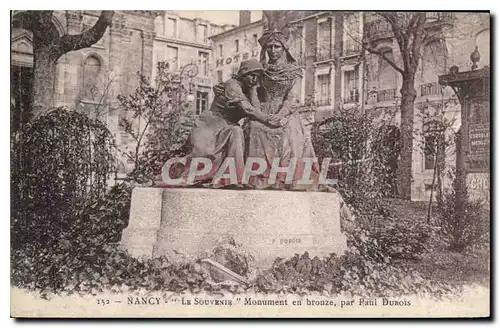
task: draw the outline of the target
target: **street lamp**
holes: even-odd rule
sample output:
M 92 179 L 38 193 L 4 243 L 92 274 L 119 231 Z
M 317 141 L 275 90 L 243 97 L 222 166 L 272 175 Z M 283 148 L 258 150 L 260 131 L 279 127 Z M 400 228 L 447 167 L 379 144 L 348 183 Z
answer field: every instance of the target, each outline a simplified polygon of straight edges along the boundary
M 198 67 L 195 63 L 190 63 L 184 66 L 183 66 L 180 73 L 179 82 L 180 88 L 179 86 L 178 101 L 178 107 L 180 107 L 181 103 L 183 86 L 182 82 L 185 74 L 190 80 L 189 94 L 186 98 L 187 101 L 191 102 L 194 100 L 194 96 L 191 92 L 191 80 L 198 75 Z

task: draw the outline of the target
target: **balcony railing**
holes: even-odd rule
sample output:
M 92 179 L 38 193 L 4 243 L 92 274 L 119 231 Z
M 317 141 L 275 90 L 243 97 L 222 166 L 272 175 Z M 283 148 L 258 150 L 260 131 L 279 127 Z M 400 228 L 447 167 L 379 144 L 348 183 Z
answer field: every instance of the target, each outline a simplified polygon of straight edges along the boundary
M 428 12 L 430 13 L 426 13 L 426 20 L 427 22 L 442 21 L 447 21 L 453 18 L 453 13 L 451 12 Z
M 319 106 L 329 106 L 331 104 L 330 99 L 319 99 L 321 100 L 317 100 L 316 103 Z
M 365 32 L 368 39 L 373 40 L 387 38 L 392 38 L 393 34 L 392 29 L 389 23 L 384 19 L 380 18 L 370 22 L 365 25 Z M 451 21 L 454 16 L 452 12 L 430 12 L 426 14 L 426 23 L 432 25 L 439 23 L 446 23 Z
M 346 46 L 343 50 L 342 54 L 344 55 L 342 56 L 351 56 L 360 54 L 361 50 L 361 47 L 356 44 L 357 45 L 346 44 Z
M 420 87 L 420 95 L 422 96 L 437 95 L 441 93 L 441 88 L 438 82 L 433 82 L 431 83 L 421 84 Z
M 365 31 L 367 38 L 371 39 L 372 40 L 385 38 L 389 38 L 393 37 L 393 33 L 390 24 L 384 19 L 378 19 L 373 21 L 366 24 L 365 27 Z
M 381 90 L 377 91 L 377 102 L 391 101 L 396 99 L 396 90 L 394 87 L 393 89 L 389 89 Z

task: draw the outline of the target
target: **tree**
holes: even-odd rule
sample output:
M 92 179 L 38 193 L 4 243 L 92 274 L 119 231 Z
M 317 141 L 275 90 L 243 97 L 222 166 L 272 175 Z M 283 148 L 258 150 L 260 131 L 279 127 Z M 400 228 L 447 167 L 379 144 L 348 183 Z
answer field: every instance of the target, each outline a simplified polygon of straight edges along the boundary
M 409 200 L 411 196 L 413 137 L 414 115 L 414 105 L 417 95 L 415 87 L 415 79 L 418 68 L 421 61 L 425 44 L 435 38 L 442 38 L 443 24 L 450 16 L 445 13 L 433 13 L 435 19 L 431 23 L 428 19 L 428 13 L 422 12 L 377 12 L 372 15 L 388 27 L 388 37 L 396 41 L 400 54 L 400 62 L 377 49 L 377 43 L 370 38 L 370 27 L 364 29 L 362 40 L 353 35 L 354 33 L 347 31 L 351 38 L 361 44 L 363 50 L 369 53 L 377 55 L 402 76 L 402 85 L 400 90 L 401 132 L 401 141 L 400 158 L 397 175 L 398 179 L 398 189 L 400 197 Z
M 149 77 L 139 74 L 139 83 L 134 93 L 127 96 L 121 95 L 117 96 L 126 117 L 120 118 L 119 124 L 127 136 L 128 141 L 124 150 L 118 149 L 124 159 L 133 164 L 132 170 L 126 179 L 141 183 L 154 183 L 155 176 L 160 174 L 162 165 L 171 157 L 187 155 L 190 149 L 190 144 L 186 142 L 193 123 L 193 115 L 182 96 L 189 89 L 184 86 L 178 74 L 171 73 L 168 61 L 157 63 L 157 74 L 153 83 Z M 197 71 L 197 67 L 193 66 Z
M 42 109 L 46 109 L 52 107 L 54 103 L 54 90 L 56 61 L 65 53 L 78 50 L 89 47 L 99 41 L 103 36 L 107 28 L 111 25 L 114 14 L 114 11 L 102 11 L 98 19 L 94 25 L 81 33 L 72 35 L 66 34 L 60 36 L 52 21 L 53 11 L 47 10 L 41 11 L 29 11 L 23 12 L 17 15 L 13 24 L 33 32 L 33 49 L 34 61 L 33 84 L 32 102 L 33 106 L 33 114 L 37 115 Z
M 369 52 L 380 56 L 402 76 L 401 99 L 400 107 L 401 113 L 401 142 L 400 163 L 398 169 L 398 187 L 400 196 L 404 199 L 411 199 L 412 163 L 413 139 L 414 103 L 417 95 L 415 87 L 415 77 L 421 56 L 422 47 L 426 42 L 429 35 L 425 27 L 427 17 L 425 12 L 412 13 L 412 12 L 399 13 L 395 12 L 378 13 L 378 15 L 389 24 L 400 51 L 402 61 L 402 65 L 397 65 L 395 60 L 389 58 L 384 54 L 376 50 L 367 42 L 363 42 L 364 48 Z

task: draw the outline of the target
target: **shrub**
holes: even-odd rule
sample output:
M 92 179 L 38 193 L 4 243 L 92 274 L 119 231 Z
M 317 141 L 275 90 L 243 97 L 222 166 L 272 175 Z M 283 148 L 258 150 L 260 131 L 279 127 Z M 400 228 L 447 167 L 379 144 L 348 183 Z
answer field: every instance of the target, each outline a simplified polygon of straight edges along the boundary
M 133 163 L 132 171 L 128 174 L 127 179 L 138 183 L 149 183 L 154 184 L 154 177 L 159 174 L 164 163 L 169 159 L 177 155 L 181 156 L 189 152 L 190 148 L 186 142 L 194 121 L 194 113 L 190 111 L 187 103 L 182 99 L 188 89 L 176 82 L 181 77 L 170 72 L 168 62 L 158 62 L 157 72 L 154 85 L 148 76 L 139 75 L 139 83 L 134 93 L 127 96 L 122 95 L 118 96 L 123 112 L 127 114 L 127 118 L 120 118 L 119 124 L 131 141 L 123 148 L 119 149 L 123 158 Z M 187 74 L 192 77 L 197 74 L 197 65 L 188 66 Z
M 23 242 L 51 243 L 73 225 L 76 218 L 80 217 L 85 207 L 101 198 L 107 192 L 107 181 L 114 169 L 114 140 L 104 124 L 83 114 L 62 108 L 56 108 L 25 124 L 14 138 L 11 147 L 12 156 L 11 171 L 12 198 L 11 202 L 12 214 L 11 226 L 12 236 L 12 245 L 16 247 Z
M 290 259 L 277 261 L 270 270 L 265 271 L 255 279 L 254 290 L 266 293 L 284 293 L 309 294 L 316 292 L 326 295 L 335 295 L 341 293 L 372 297 L 386 297 L 413 294 L 429 294 L 435 297 L 457 292 L 457 289 L 435 281 L 423 279 L 417 272 L 411 271 L 404 267 L 392 266 L 365 256 L 354 248 L 339 257 L 333 254 L 328 257 L 322 259 L 315 257 L 311 259 L 307 252 L 300 256 L 296 255 Z
M 75 239 L 82 239 L 87 240 L 87 243 L 109 243 L 118 242 L 121 238 L 121 232 L 128 225 L 132 188 L 129 184 L 122 183 L 114 186 L 100 199 L 91 204 L 84 210 L 82 215 L 75 221 L 68 233 L 68 238 Z
M 481 200 L 472 200 L 467 196 L 458 198 L 455 190 L 452 189 L 444 193 L 443 201 L 438 204 L 438 221 L 442 231 L 442 234 L 446 241 L 450 250 L 462 252 L 472 247 L 481 247 L 489 244 L 490 224 L 490 219 L 489 210 L 486 208 Z
M 435 229 L 431 226 L 420 220 L 409 218 L 398 217 L 392 209 L 383 203 L 379 203 L 370 208 L 366 207 L 356 211 L 354 222 L 350 223 L 345 231 L 349 243 L 357 248 L 361 253 L 370 258 L 386 261 L 383 257 L 387 257 L 393 260 L 412 259 L 419 259 L 422 254 L 426 251 L 429 240 Z
M 333 116 L 313 124 L 312 135 L 313 144 L 320 162 L 325 158 L 332 158 L 335 163 L 330 169 L 330 174 L 335 175 L 338 180 L 338 188 L 347 202 L 353 206 L 357 206 L 374 199 L 380 199 L 392 193 L 394 188 L 393 184 L 398 152 L 397 132 L 388 125 L 384 118 L 377 122 L 371 117 L 365 114 L 358 108 L 352 108 L 334 112 Z

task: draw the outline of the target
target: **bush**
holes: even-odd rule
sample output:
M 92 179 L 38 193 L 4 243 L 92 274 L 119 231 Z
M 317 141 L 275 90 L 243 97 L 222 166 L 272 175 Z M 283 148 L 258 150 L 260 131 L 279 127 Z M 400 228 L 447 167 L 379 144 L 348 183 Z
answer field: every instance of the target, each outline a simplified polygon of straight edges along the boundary
M 311 259 L 307 252 L 300 256 L 296 255 L 292 259 L 278 261 L 271 269 L 265 271 L 256 278 L 254 289 L 259 292 L 270 293 L 284 293 L 309 294 L 316 292 L 326 295 L 336 295 L 340 293 L 371 297 L 387 297 L 414 294 L 425 294 L 437 297 L 457 292 L 459 290 L 435 281 L 423 279 L 417 272 L 411 271 L 404 267 L 393 266 L 365 257 L 354 248 L 340 257 L 333 255 L 322 259 L 315 257 Z
M 383 118 L 377 123 L 375 119 L 363 113 L 358 107 L 334 112 L 333 116 L 314 124 L 312 131 L 313 144 L 320 162 L 325 158 L 330 158 L 338 164 L 330 168 L 329 173 L 338 179 L 338 188 L 346 202 L 356 207 L 376 199 L 380 199 L 392 194 L 395 189 L 393 185 L 395 179 L 394 175 L 397 167 L 397 158 L 399 150 L 397 128 L 391 127 Z
M 68 232 L 68 238 L 79 238 L 87 240 L 90 243 L 109 243 L 118 242 L 121 238 L 121 233 L 128 224 L 132 189 L 130 185 L 123 183 L 114 186 L 100 199 L 89 205 L 84 211 L 81 217 L 76 220 Z
M 85 207 L 101 198 L 107 192 L 107 181 L 114 169 L 114 141 L 109 131 L 104 124 L 83 114 L 62 108 L 56 108 L 42 115 L 24 126 L 13 138 L 11 149 L 12 156 L 11 173 L 12 198 L 11 202 L 12 214 L 11 227 L 13 248 L 25 242 L 50 243 L 59 238 L 60 234 L 71 228 L 75 219 L 81 217 Z
M 456 191 L 453 189 L 446 192 L 444 195 L 443 201 L 438 204 L 438 221 L 442 231 L 442 234 L 450 250 L 461 252 L 473 247 L 480 248 L 489 245 L 490 233 L 490 218 L 489 211 L 480 200 L 472 200 L 467 196 L 458 198 Z
M 409 270 L 405 264 L 404 260 L 416 260 L 425 252 L 430 237 L 434 232 L 432 227 L 420 221 L 413 221 L 397 217 L 393 211 L 384 203 L 374 200 L 373 202 L 365 203 L 355 210 L 355 214 L 351 221 L 343 222 L 343 230 L 346 235 L 349 249 L 345 254 L 338 256 L 334 254 L 322 259 L 315 257 L 311 259 L 308 254 L 297 255 L 291 259 L 276 261 L 272 268 L 264 272 L 255 280 L 256 290 L 272 293 L 281 292 L 290 292 L 302 294 L 308 294 L 313 291 L 329 295 L 337 294 L 342 292 L 365 296 L 380 297 L 400 296 L 407 294 L 429 294 L 436 297 L 458 292 L 460 290 L 443 283 L 423 278 L 418 272 Z
M 382 261 L 386 261 L 384 257 L 388 257 L 392 260 L 415 259 L 419 259 L 426 250 L 431 236 L 436 231 L 433 227 L 420 220 L 414 220 L 397 216 L 396 214 L 390 207 L 383 203 L 376 203 L 371 208 L 367 207 L 357 210 L 354 220 L 348 224 L 343 224 L 347 227 L 344 229 L 350 245 L 355 246 L 364 256 Z
M 131 140 L 124 149 L 119 149 L 124 160 L 131 161 L 133 165 L 132 171 L 128 174 L 127 179 L 138 183 L 147 183 L 154 184 L 154 177 L 160 174 L 163 164 L 172 157 L 186 155 L 190 150 L 190 145 L 186 142 L 194 123 L 194 113 L 189 110 L 189 106 L 183 99 L 189 88 L 176 82 L 182 77 L 170 72 L 168 62 L 158 62 L 154 85 L 148 76 L 139 75 L 139 83 L 134 93 L 127 96 L 121 95 L 117 97 L 121 105 L 121 110 L 127 114 L 127 118 L 121 118 L 118 123 Z M 187 74 L 192 77 L 197 74 L 197 65 L 190 65 Z
M 444 284 L 424 279 L 416 272 L 412 272 L 405 268 L 390 265 L 365 257 L 354 248 L 342 256 L 333 255 L 321 259 L 317 257 L 310 258 L 308 254 L 296 255 L 290 259 L 278 259 L 270 269 L 262 271 L 247 286 L 228 282 L 216 283 L 211 279 L 209 271 L 197 262 L 171 263 L 165 258 L 141 261 L 131 257 L 125 252 L 112 245 L 78 245 L 62 241 L 57 247 L 40 249 L 32 246 L 12 252 L 12 285 L 39 292 L 43 295 L 54 293 L 62 295 L 79 294 L 83 295 L 90 294 L 95 295 L 104 291 L 119 293 L 143 289 L 149 292 L 185 292 L 198 293 L 204 291 L 210 293 L 219 293 L 225 291 L 232 293 L 252 292 L 257 293 L 286 293 L 303 295 L 318 292 L 331 296 L 341 293 L 368 296 L 398 296 L 419 293 L 431 295 L 436 297 L 458 291 Z

